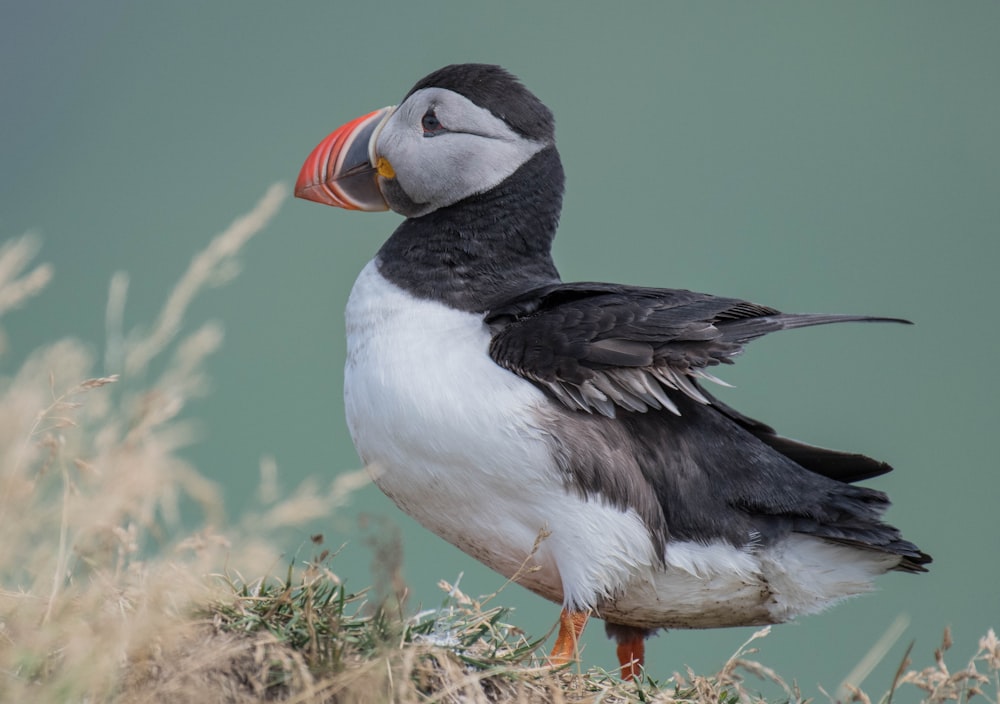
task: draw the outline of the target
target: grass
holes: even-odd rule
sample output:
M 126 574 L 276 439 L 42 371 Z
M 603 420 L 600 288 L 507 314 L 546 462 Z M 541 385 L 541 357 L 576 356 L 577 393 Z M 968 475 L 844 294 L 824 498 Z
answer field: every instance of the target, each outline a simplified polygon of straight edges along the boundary
M 205 388 L 204 362 L 221 345 L 221 329 L 210 322 L 189 329 L 188 307 L 204 288 L 229 276 L 242 246 L 269 223 L 286 195 L 278 185 L 194 258 L 149 329 L 124 330 L 123 314 L 129 279 L 121 273 L 111 280 L 107 314 L 108 342 L 102 372 L 84 344 L 60 339 L 35 351 L 0 383 L 0 702 L 201 702 L 688 702 L 724 704 L 761 701 L 754 691 L 760 678 L 781 689 L 780 701 L 804 701 L 794 685 L 754 659 L 766 629 L 747 641 L 716 674 L 676 673 L 665 679 L 623 684 L 614 673 L 548 668 L 540 647 L 547 634 L 526 634 L 516 627 L 497 594 L 474 599 L 443 581 L 439 607 L 410 615 L 400 604 L 398 583 L 378 591 L 348 593 L 335 571 L 336 559 L 315 536 L 313 558 L 287 564 L 280 575 L 271 574 L 281 554 L 272 537 L 278 530 L 332 514 L 366 478 L 362 472 L 345 473 L 323 487 L 313 481 L 284 498 L 277 496 L 274 463 L 261 462 L 261 509 L 232 528 L 222 527 L 220 490 L 178 454 L 193 439 L 183 408 Z M 951 645 L 948 634 L 925 668 L 902 663 L 889 691 L 873 696 L 852 688 L 839 699 L 862 702 L 962 702 L 973 699 L 1000 704 L 1000 641 L 989 630 L 972 659 L 953 669 L 945 662 Z M 40 246 L 29 236 L 0 245 L 0 316 L 28 303 L 53 277 L 49 266 L 31 264 Z M 199 506 L 202 525 L 192 533 L 179 520 L 185 502 Z M 372 548 L 383 562 L 392 562 L 393 549 Z

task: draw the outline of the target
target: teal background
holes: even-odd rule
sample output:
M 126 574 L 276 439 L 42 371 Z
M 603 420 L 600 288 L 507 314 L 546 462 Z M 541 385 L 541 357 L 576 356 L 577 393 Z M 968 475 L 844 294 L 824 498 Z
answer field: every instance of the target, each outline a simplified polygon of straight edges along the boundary
M 69 333 L 102 350 L 104 305 L 110 275 L 124 269 L 132 275 L 126 314 L 129 323 L 148 323 L 194 253 L 277 180 L 292 181 L 309 150 L 333 128 L 366 111 L 397 102 L 418 77 L 449 62 L 501 62 L 554 110 L 569 186 L 556 254 L 564 277 L 690 288 L 746 298 L 786 310 L 871 313 L 909 317 L 917 326 L 846 326 L 794 332 L 760 341 L 723 377 L 737 386 L 725 399 L 805 441 L 868 453 L 893 463 L 898 471 L 870 483 L 892 494 L 891 520 L 937 559 L 928 576 L 887 575 L 876 593 L 773 631 L 758 657 L 816 696 L 818 684 L 830 691 L 899 613 L 913 622 L 865 687 L 883 691 L 911 638 L 919 661 L 927 663 L 945 625 L 953 626 L 958 660 L 972 654 L 976 638 L 998 623 L 997 347 L 996 302 L 1000 190 L 1000 4 L 993 2 L 797 2 L 476 3 L 332 2 L 148 3 L 103 0 L 86 3 L 2 3 L 0 15 L 0 238 L 38 230 L 57 277 L 40 298 L 6 318 L 5 374 L 34 346 Z M 393 214 L 361 215 L 289 200 L 270 228 L 247 246 L 239 279 L 200 298 L 190 318 L 224 321 L 226 344 L 209 365 L 215 388 L 189 412 L 200 421 L 202 439 L 186 453 L 202 471 L 225 486 L 229 516 L 238 516 L 254 495 L 261 456 L 274 455 L 286 489 L 310 474 L 326 478 L 359 466 L 345 427 L 341 400 L 344 348 L 342 312 L 353 278 L 400 219 Z M 358 515 L 385 517 L 401 534 L 411 608 L 440 601 L 435 582 L 463 573 L 462 588 L 472 594 L 493 592 L 503 580 L 409 521 L 370 486 L 321 527 L 331 544 L 348 543 L 334 566 L 357 589 L 371 582 L 369 548 Z M 751 631 L 673 632 L 649 642 L 649 668 L 661 678 L 686 665 L 713 672 Z M 512 620 L 537 635 L 554 623 L 558 608 L 512 586 L 499 599 L 517 609 Z M 586 664 L 613 667 L 615 653 L 596 623 L 585 638 Z M 288 538 L 290 554 L 307 541 L 305 532 Z

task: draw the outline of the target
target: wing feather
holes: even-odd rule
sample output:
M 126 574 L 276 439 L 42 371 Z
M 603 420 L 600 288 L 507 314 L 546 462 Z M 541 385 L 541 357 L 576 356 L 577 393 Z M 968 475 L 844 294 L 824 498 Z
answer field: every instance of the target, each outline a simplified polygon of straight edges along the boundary
M 681 290 L 629 287 L 604 284 L 550 284 L 493 307 L 485 319 L 493 332 L 489 354 L 500 365 L 544 387 L 570 409 L 614 417 L 617 408 L 638 412 L 664 408 L 676 414 L 678 409 L 667 392 L 677 391 L 704 405 L 712 402 L 697 385 L 698 378 L 725 385 L 705 368 L 731 362 L 749 342 L 768 333 L 788 329 L 848 321 L 907 321 L 867 316 L 815 314 L 784 314 L 772 308 L 744 301 Z

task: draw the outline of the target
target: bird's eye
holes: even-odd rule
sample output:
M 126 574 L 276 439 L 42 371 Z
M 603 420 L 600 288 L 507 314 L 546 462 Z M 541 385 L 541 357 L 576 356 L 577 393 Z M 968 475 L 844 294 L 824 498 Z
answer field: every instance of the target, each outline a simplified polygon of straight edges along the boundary
M 445 129 L 436 116 L 434 110 L 432 109 L 426 112 L 422 118 L 421 124 L 425 136 L 432 136 L 437 133 L 441 133 Z

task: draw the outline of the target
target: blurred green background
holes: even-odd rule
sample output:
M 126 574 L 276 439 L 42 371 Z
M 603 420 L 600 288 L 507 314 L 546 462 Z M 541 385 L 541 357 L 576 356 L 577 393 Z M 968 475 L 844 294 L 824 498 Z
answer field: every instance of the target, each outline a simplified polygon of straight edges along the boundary
M 447 63 L 498 62 L 517 74 L 555 113 L 569 187 L 556 254 L 564 277 L 690 288 L 754 300 L 786 310 L 885 314 L 911 318 L 917 326 L 845 326 L 795 332 L 763 340 L 722 377 L 739 387 L 724 398 L 794 438 L 874 455 L 895 464 L 897 472 L 872 482 L 895 499 L 890 519 L 937 559 L 929 576 L 887 575 L 877 592 L 772 632 L 759 659 L 798 681 L 807 695 L 831 690 L 900 613 L 913 621 L 865 688 L 884 690 L 911 638 L 922 663 L 950 624 L 963 660 L 988 627 L 1000 625 L 997 509 L 1000 493 L 994 435 L 998 432 L 996 291 L 1000 258 L 1000 4 L 993 2 L 791 2 L 481 3 L 329 2 L 151 3 L 99 0 L 86 3 L 4 3 L 0 12 L 0 238 L 38 230 L 57 277 L 40 298 L 4 319 L 9 338 L 3 374 L 36 345 L 64 335 L 79 336 L 101 355 L 107 282 L 118 269 L 130 272 L 128 324 L 149 323 L 192 255 L 279 179 L 291 183 L 309 150 L 334 127 L 364 112 L 398 101 L 417 78 Z M 275 457 L 286 489 L 310 475 L 326 478 L 358 466 L 342 411 L 343 309 L 353 278 L 399 221 L 395 214 L 362 215 L 289 200 L 271 227 L 247 246 L 239 279 L 198 299 L 191 320 L 220 319 L 227 329 L 224 349 L 212 359 L 213 393 L 190 409 L 203 434 L 186 456 L 225 488 L 230 517 L 252 502 L 261 456 Z M 440 602 L 436 581 L 464 575 L 461 586 L 472 595 L 493 592 L 504 581 L 410 521 L 372 486 L 318 528 L 332 545 L 347 544 L 334 567 L 356 589 L 371 583 L 369 536 L 392 525 L 401 532 L 411 609 Z M 673 633 L 650 641 L 648 666 L 662 678 L 686 665 L 713 672 L 751 632 L 738 630 Z M 517 609 L 512 620 L 537 635 L 554 623 L 558 608 L 512 586 L 499 599 Z M 615 652 L 596 623 L 586 636 L 586 663 L 613 667 Z M 289 538 L 289 555 L 309 543 L 305 532 Z

